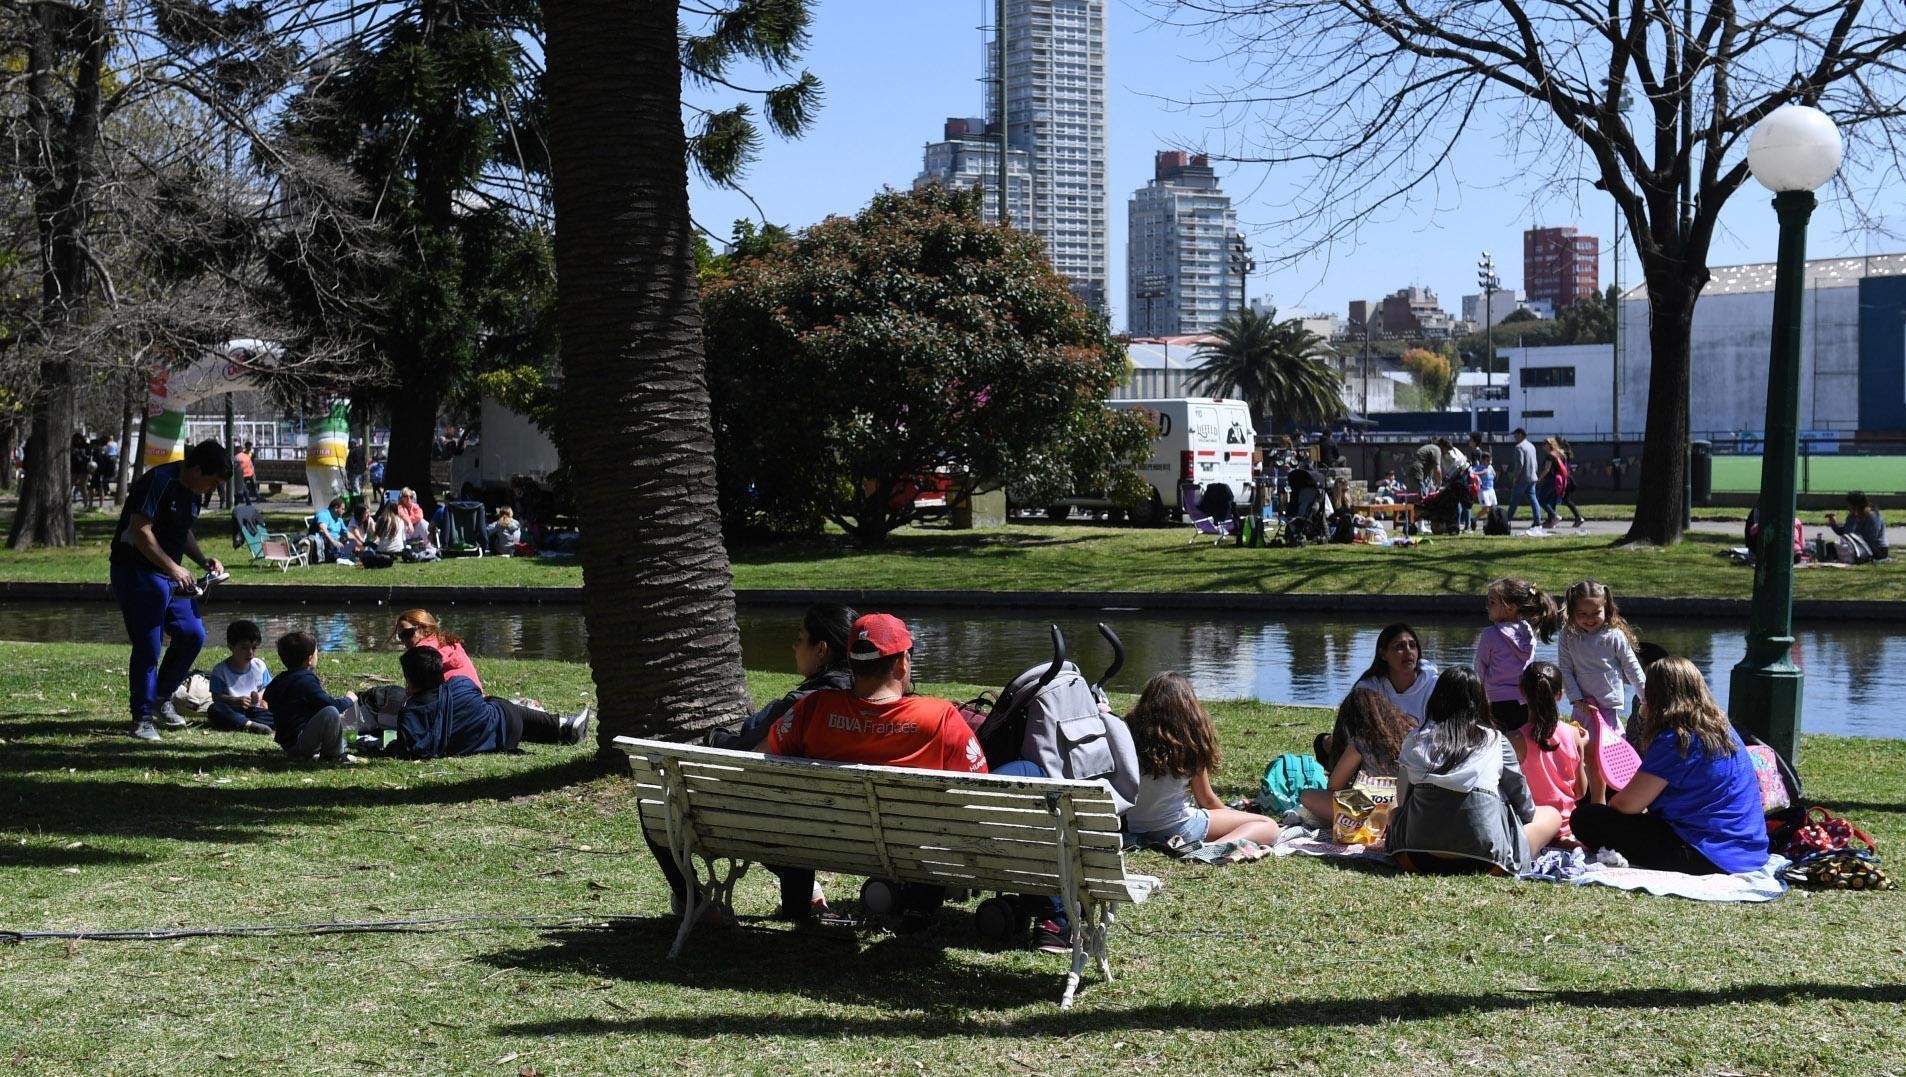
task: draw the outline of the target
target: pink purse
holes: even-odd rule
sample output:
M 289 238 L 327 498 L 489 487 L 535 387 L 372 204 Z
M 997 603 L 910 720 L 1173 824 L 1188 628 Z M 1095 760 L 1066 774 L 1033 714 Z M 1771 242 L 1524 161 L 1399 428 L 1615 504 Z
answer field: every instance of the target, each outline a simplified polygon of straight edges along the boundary
M 1586 701 L 1579 705 L 1587 709 L 1590 720 L 1588 724 L 1590 756 L 1593 765 L 1599 769 L 1605 784 L 1611 793 L 1626 787 L 1640 769 L 1641 757 L 1623 736 L 1620 730 L 1604 718 L 1598 707 L 1592 702 Z

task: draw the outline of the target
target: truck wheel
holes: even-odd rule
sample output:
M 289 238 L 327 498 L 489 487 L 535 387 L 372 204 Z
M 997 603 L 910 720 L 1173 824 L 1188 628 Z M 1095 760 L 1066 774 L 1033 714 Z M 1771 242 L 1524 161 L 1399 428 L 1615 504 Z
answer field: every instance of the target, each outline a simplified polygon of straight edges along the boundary
M 1053 522 L 1060 522 L 1066 520 L 1070 515 L 1070 507 L 1063 505 L 1051 505 L 1045 511 L 1046 517 Z

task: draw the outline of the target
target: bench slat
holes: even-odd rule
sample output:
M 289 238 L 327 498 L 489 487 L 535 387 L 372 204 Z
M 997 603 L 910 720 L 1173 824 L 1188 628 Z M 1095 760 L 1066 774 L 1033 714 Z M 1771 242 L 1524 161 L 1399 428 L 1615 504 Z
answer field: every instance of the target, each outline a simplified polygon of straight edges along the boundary
M 779 843 L 801 848 L 811 840 L 822 840 L 845 851 L 864 851 L 877 859 L 871 833 L 866 827 L 838 824 L 805 824 L 797 831 L 791 831 L 783 824 L 755 817 L 715 814 L 698 820 L 696 835 L 712 845 L 730 837 L 762 843 Z M 949 836 L 921 832 L 888 830 L 889 855 L 897 860 L 911 856 L 916 848 L 947 856 L 963 853 L 952 862 L 973 863 L 988 859 L 1031 866 L 1055 866 L 1057 853 L 1054 845 L 1032 846 L 974 836 Z M 1090 866 L 1122 873 L 1122 857 L 1116 848 L 1081 851 Z
M 865 789 L 843 785 L 835 788 L 806 786 L 787 780 L 755 781 L 755 775 L 724 774 L 685 766 L 682 777 L 693 789 L 724 789 L 739 795 L 746 789 L 765 799 L 785 798 L 790 802 L 804 803 L 819 807 L 846 807 L 866 804 Z M 1034 812 L 1050 818 L 1044 794 L 1006 793 L 950 787 L 942 788 L 890 788 L 881 786 L 881 804 L 906 804 L 964 809 L 977 808 L 1005 811 Z M 1109 795 L 1096 788 L 1085 796 L 1074 795 L 1075 810 L 1081 815 L 1084 829 L 1117 829 L 1115 805 Z M 644 776 L 642 784 L 661 784 L 659 776 Z
M 1050 868 L 1044 874 L 1029 870 L 1016 870 L 1004 864 L 969 868 L 961 865 L 895 856 L 896 881 L 946 885 L 950 887 L 1039 895 L 1061 894 L 1060 877 Z M 863 846 L 859 860 L 837 848 L 796 847 L 722 839 L 722 855 L 778 866 L 805 868 L 873 878 L 885 876 L 884 868 Z M 1083 893 L 1102 900 L 1137 901 L 1126 876 L 1094 877 L 1091 873 L 1079 882 Z
M 699 810 L 750 812 L 790 819 L 836 821 L 844 817 L 866 818 L 867 804 L 842 798 L 816 798 L 750 789 L 707 786 L 691 783 Z M 1036 830 L 1051 835 L 1054 817 L 1043 806 L 1037 811 L 1018 809 L 999 810 L 988 806 L 955 810 L 952 805 L 929 805 L 908 801 L 881 800 L 881 818 L 907 821 L 913 828 L 938 828 L 947 832 Z M 1088 844 L 1116 844 L 1119 839 L 1116 815 L 1082 817 L 1081 839 Z
M 922 771 L 913 773 L 928 776 L 927 780 L 881 785 L 881 798 L 956 805 L 987 804 L 1043 810 L 1048 791 L 1069 791 L 1081 811 L 1096 814 L 1115 813 L 1111 797 L 1099 783 L 1056 782 L 1044 788 L 1022 788 L 1025 779 L 995 779 L 991 776 Z M 699 760 L 683 760 L 676 763 L 687 780 L 698 783 L 731 783 L 753 788 L 776 789 L 813 795 L 836 796 L 864 800 L 864 790 L 856 774 L 851 782 L 825 770 L 807 776 L 782 770 L 738 771 L 728 766 L 703 765 Z M 1013 783 L 994 789 L 992 781 Z M 984 786 L 974 779 L 987 780 Z

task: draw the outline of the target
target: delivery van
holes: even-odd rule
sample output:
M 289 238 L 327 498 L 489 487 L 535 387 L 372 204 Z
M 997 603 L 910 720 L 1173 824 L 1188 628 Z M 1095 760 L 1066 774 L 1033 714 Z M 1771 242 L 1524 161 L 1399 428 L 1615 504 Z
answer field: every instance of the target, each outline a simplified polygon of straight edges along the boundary
M 1200 489 L 1214 483 L 1228 484 L 1237 502 L 1249 502 L 1253 491 L 1255 433 L 1248 407 L 1242 400 L 1215 398 L 1108 400 L 1108 407 L 1137 411 L 1154 428 L 1151 454 L 1138 465 L 1138 473 L 1152 488 L 1149 502 L 1131 508 L 1130 517 L 1135 524 L 1150 525 L 1163 522 L 1167 516 L 1181 517 L 1186 506 L 1179 495 L 1186 482 Z M 1120 508 L 1104 497 L 1078 496 L 1065 498 L 1048 509 L 1049 517 L 1062 520 L 1074 508 L 1111 511 Z

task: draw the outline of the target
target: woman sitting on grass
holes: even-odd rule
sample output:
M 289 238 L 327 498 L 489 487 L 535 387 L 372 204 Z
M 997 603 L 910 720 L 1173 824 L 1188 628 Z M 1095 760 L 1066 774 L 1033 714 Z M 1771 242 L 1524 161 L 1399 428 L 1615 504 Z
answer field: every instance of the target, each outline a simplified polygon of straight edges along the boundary
M 1428 702 L 1425 723 L 1405 740 L 1399 765 L 1396 799 L 1384 840 L 1395 863 L 1409 871 L 1473 870 L 1487 864 L 1507 874 L 1526 869 L 1532 861 L 1531 851 L 1551 842 L 1560 830 L 1561 817 L 1554 808 L 1534 804 L 1509 738 L 1491 725 L 1488 703 L 1479 675 L 1468 666 L 1455 666 L 1440 674 Z
M 1607 805 L 1581 804 L 1572 818 L 1574 837 L 1591 850 L 1614 849 L 1634 867 L 1698 874 L 1750 872 L 1765 866 L 1769 851 L 1765 815 L 1752 761 L 1736 731 L 1709 693 L 1698 669 L 1684 657 L 1664 657 L 1649 667 L 1641 716 L 1644 753 L 1640 771 Z
M 1152 676 L 1127 719 L 1142 772 L 1134 805 L 1126 814 L 1126 830 L 1133 844 L 1169 844 L 1174 838 L 1192 846 L 1207 841 L 1248 840 L 1267 845 L 1274 842 L 1281 830 L 1276 822 L 1262 816 L 1227 808 L 1211 788 L 1208 774 L 1220 765 L 1220 753 L 1213 724 L 1184 675 L 1169 671 Z
M 1366 688 L 1353 688 L 1340 704 L 1334 729 L 1329 736 L 1334 759 L 1326 764 L 1329 774 L 1327 788 L 1306 790 L 1300 795 L 1304 808 L 1320 820 L 1330 820 L 1334 812 L 1333 793 L 1354 786 L 1360 774 L 1375 777 L 1395 777 L 1403 742 L 1417 724 L 1382 696 Z
M 1378 636 L 1374 661 L 1354 686 L 1371 690 L 1383 696 L 1418 724 L 1424 719 L 1427 701 L 1437 679 L 1437 666 L 1422 661 L 1420 641 L 1413 628 L 1406 623 L 1394 623 L 1385 627 Z
M 483 689 L 482 682 L 458 635 L 444 630 L 436 618 L 426 610 L 420 608 L 403 611 L 397 618 L 394 635 L 407 652 L 421 646 L 431 646 L 441 654 L 444 677 L 465 677 L 474 683 L 480 693 Z

